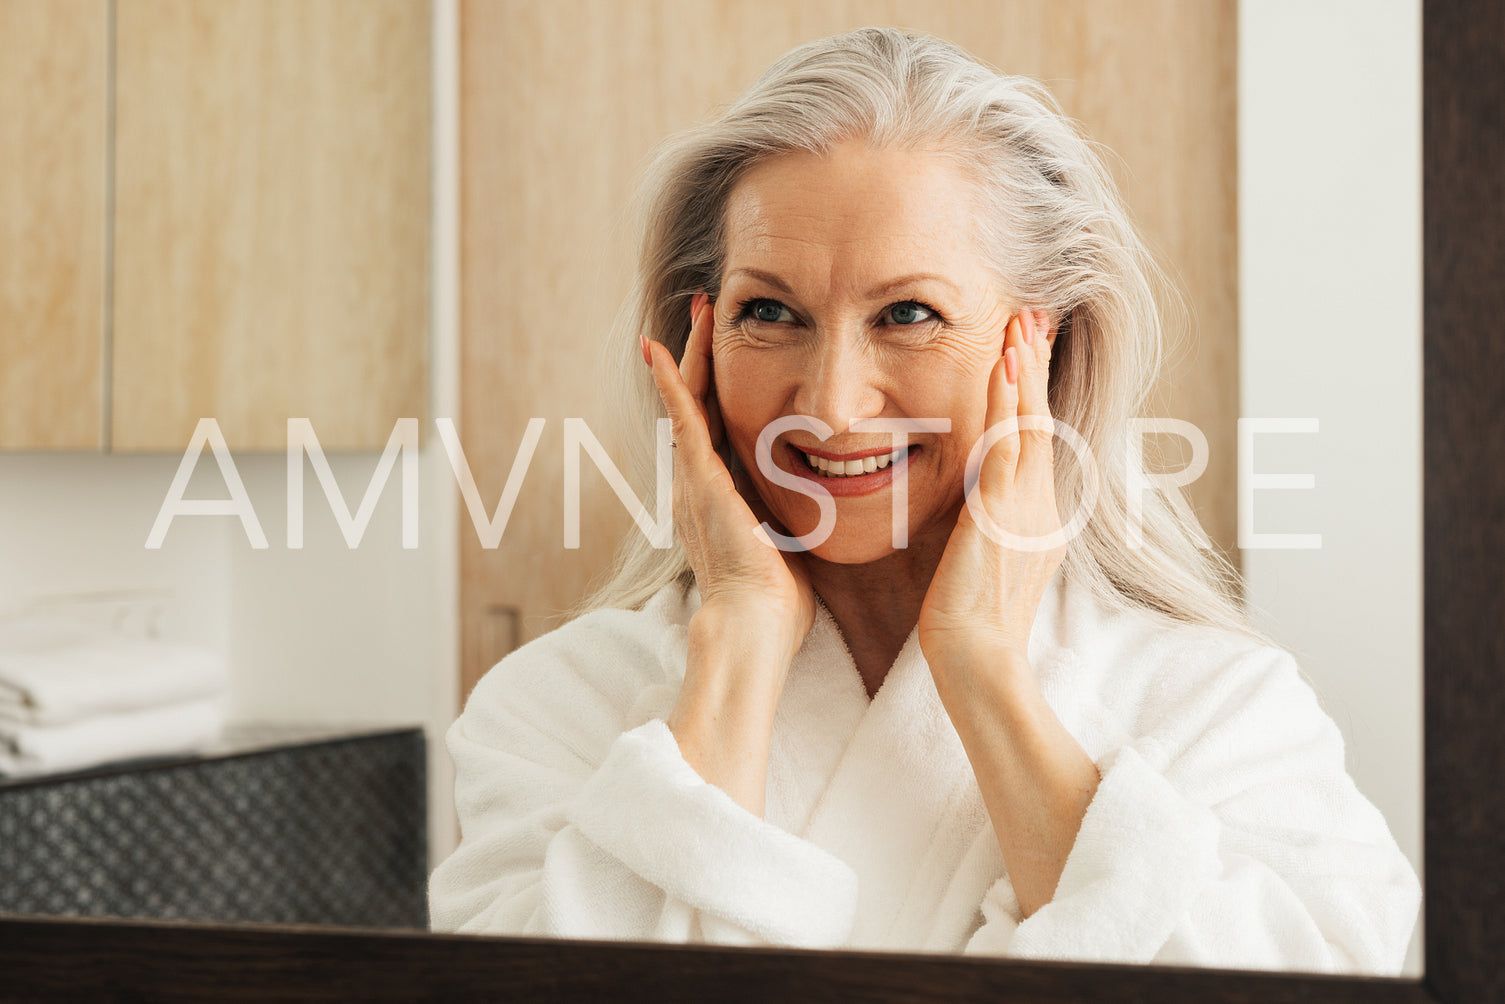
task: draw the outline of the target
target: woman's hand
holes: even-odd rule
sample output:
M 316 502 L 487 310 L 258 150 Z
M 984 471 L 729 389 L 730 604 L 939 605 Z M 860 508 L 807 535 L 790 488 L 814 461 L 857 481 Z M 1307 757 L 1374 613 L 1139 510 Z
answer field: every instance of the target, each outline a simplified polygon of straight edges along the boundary
M 643 340 L 643 352 L 672 423 L 674 443 L 674 520 L 703 601 L 690 623 L 685 679 L 667 723 L 686 761 L 708 782 L 719 786 L 747 810 L 762 815 L 773 719 L 791 660 L 815 621 L 815 594 L 799 555 L 780 552 L 756 532 L 761 521 L 777 524 L 745 474 L 735 480 L 716 451 L 723 429 L 713 392 L 711 342 L 714 311 L 704 293 L 692 298 L 691 334 L 679 369 L 664 345 Z
M 1003 351 L 989 378 L 986 428 L 1018 418 L 1020 426 L 1003 437 L 984 455 L 974 497 L 963 507 L 923 603 L 917 627 L 920 645 L 932 667 L 973 662 L 976 655 L 1022 663 L 1044 589 L 1065 555 L 1063 546 L 1027 551 L 992 540 L 974 515 L 973 506 L 982 509 L 992 526 L 1021 538 L 1044 538 L 1062 527 L 1054 498 L 1052 425 L 1046 394 L 1052 340 L 1034 312 L 1022 312 L 1008 323 Z
M 1055 715 L 1036 682 L 1026 654 L 1029 637 L 1044 589 L 1062 559 L 1064 547 L 1028 551 L 992 541 L 978 524 L 970 508 L 964 506 L 924 601 L 918 626 L 920 643 L 941 697 L 971 763 L 1020 906 L 1026 918 L 1052 898 L 1100 779 L 1095 764 Z M 975 500 L 995 527 L 1023 538 L 1044 538 L 1061 527 L 1055 503 L 1052 464 L 1052 423 L 1046 398 L 1051 342 L 1035 316 L 1026 312 L 1009 323 L 1003 355 L 990 375 L 987 428 L 1019 416 L 1021 427 L 1003 438 L 983 457 Z
M 724 432 L 713 392 L 711 341 L 714 310 L 702 292 L 692 299 L 692 325 L 683 360 L 677 369 L 664 345 L 644 339 L 644 351 L 672 424 L 674 443 L 674 522 L 695 575 L 703 606 L 733 610 L 759 624 L 768 635 L 785 641 L 791 657 L 812 627 L 815 613 L 814 591 L 799 555 L 780 551 L 759 538 L 759 523 L 779 526 L 744 471 L 733 477 L 716 451 Z

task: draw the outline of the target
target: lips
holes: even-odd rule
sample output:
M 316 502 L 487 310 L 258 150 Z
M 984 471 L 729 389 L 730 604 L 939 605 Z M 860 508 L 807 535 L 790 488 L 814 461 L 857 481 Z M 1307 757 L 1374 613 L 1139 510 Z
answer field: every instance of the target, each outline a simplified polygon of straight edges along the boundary
M 817 483 L 829 494 L 836 497 L 854 497 L 872 494 L 886 489 L 892 482 L 896 472 L 905 471 L 922 448 L 914 444 L 905 449 L 879 449 L 840 454 L 810 451 L 785 443 L 792 473 Z M 842 473 L 836 473 L 838 464 Z M 854 473 L 845 473 L 850 468 Z
M 812 453 L 795 447 L 796 452 L 809 468 L 827 478 L 853 477 L 874 473 L 885 468 L 908 453 L 906 448 L 876 454 L 872 453 L 865 455 L 843 455 L 848 459 L 834 459 L 828 456 Z

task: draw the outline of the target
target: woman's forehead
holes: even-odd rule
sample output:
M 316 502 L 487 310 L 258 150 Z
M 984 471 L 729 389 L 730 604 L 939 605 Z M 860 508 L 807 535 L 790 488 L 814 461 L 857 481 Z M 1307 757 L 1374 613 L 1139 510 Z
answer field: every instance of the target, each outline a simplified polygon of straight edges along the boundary
M 757 165 L 735 186 L 726 206 L 726 282 L 735 274 L 765 281 L 772 275 L 790 286 L 824 276 L 867 287 L 904 276 L 923 275 L 946 277 L 954 285 L 966 285 L 971 274 L 986 269 L 976 240 L 976 190 L 950 157 L 930 152 L 839 147 L 827 155 L 787 154 Z

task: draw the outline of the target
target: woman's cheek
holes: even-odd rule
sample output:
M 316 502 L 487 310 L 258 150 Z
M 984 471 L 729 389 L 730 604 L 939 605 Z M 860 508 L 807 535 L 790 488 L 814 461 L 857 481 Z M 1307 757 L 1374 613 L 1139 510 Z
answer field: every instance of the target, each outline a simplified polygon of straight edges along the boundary
M 751 461 L 753 448 L 760 430 L 777 415 L 765 414 L 774 400 L 766 386 L 766 376 L 747 351 L 729 351 L 716 354 L 713 358 L 716 400 L 727 435 L 744 462 Z
M 973 445 L 981 438 L 985 430 L 987 407 L 987 378 L 981 381 L 967 380 L 963 387 L 938 388 L 926 398 L 932 403 L 934 416 L 949 418 L 951 425 L 950 432 L 943 437 L 944 448 L 940 459 L 960 469 Z
M 721 425 L 728 442 L 742 461 L 742 466 L 751 470 L 752 460 L 752 444 L 756 443 L 759 422 L 749 407 L 756 396 L 749 396 L 745 379 L 737 366 L 717 355 L 712 360 L 713 385 L 716 406 L 721 414 Z

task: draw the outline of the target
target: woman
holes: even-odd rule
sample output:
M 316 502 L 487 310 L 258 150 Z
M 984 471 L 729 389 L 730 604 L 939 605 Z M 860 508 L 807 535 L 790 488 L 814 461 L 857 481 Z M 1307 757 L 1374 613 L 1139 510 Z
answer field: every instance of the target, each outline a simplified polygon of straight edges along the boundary
M 639 278 L 614 336 L 643 352 L 632 390 L 672 422 L 676 544 L 660 551 L 636 535 L 588 613 L 507 657 L 480 682 L 450 734 L 463 840 L 430 882 L 434 928 L 472 932 L 908 950 L 1326 971 L 1399 972 L 1419 904 L 1419 882 L 1381 819 L 1344 772 L 1342 739 L 1290 657 L 1248 628 L 1184 503 L 1150 492 L 1136 513 L 1124 436 L 1154 380 L 1161 330 L 1154 294 L 1160 279 L 1100 161 L 1038 83 L 994 74 L 947 42 L 870 28 L 794 49 L 719 119 L 668 144 L 649 175 Z

